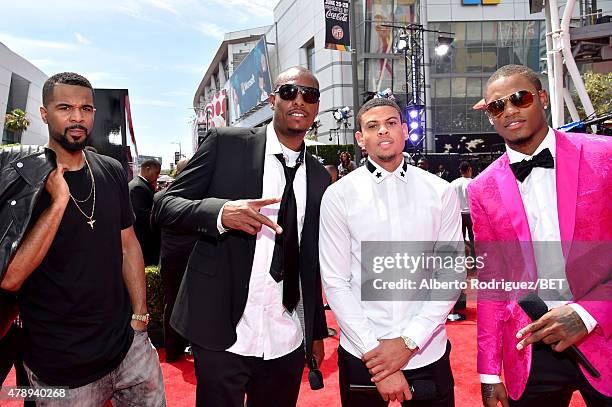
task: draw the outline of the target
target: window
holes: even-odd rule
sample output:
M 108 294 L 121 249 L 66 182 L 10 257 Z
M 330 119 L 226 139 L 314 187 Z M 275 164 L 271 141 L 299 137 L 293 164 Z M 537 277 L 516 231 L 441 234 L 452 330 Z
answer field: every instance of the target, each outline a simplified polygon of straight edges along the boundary
M 435 92 L 436 104 L 450 104 L 451 100 L 450 99 L 451 94 L 450 89 L 450 78 L 437 78 L 435 85 Z
M 466 23 L 466 27 L 467 31 L 466 36 L 466 47 L 481 47 L 483 40 L 481 29 L 483 25 L 479 22 L 469 22 L 471 23 Z
M 315 59 L 314 42 L 312 39 L 311 42 L 305 46 L 306 52 L 307 67 L 312 73 L 316 72 L 315 69 Z
M 495 46 L 497 41 L 497 24 L 493 22 L 482 22 L 482 42 L 484 46 Z
M 466 78 L 461 77 L 451 79 L 451 85 L 452 101 L 453 105 L 458 104 L 464 105 L 466 96 Z
M 466 85 L 466 102 L 470 107 L 477 103 L 481 99 L 483 94 L 482 83 L 481 78 L 467 78 Z
M 6 113 L 10 113 L 14 109 L 20 109 L 26 112 L 27 99 L 29 90 L 30 82 L 24 78 L 12 72 L 8 96 Z M 15 133 L 3 129 L 2 144 L 6 144 L 19 143 L 21 140 L 19 132 Z
M 452 108 L 451 131 L 453 132 L 462 133 L 466 131 L 466 107 L 465 103 L 460 105 L 453 105 Z

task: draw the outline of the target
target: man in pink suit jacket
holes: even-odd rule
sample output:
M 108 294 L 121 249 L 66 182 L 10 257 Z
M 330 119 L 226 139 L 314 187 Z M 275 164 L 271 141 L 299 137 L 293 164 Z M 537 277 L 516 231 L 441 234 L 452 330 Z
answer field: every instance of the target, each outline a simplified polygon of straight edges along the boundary
M 545 114 L 548 97 L 535 73 L 524 66 L 509 65 L 499 69 L 488 81 L 486 90 L 487 116 L 506 143 L 507 152 L 492 164 L 470 184 L 468 191 L 478 256 L 483 254 L 477 247 L 486 247 L 496 254 L 479 278 L 533 281 L 546 277 L 553 255 L 537 256 L 542 241 L 557 243 L 561 268 L 571 293 L 571 301 L 548 303 L 550 311 L 534 323 L 516 303 L 526 291 L 515 291 L 499 296 L 480 291 L 478 302 L 478 371 L 481 377 L 484 406 L 542 406 L 567 406 L 574 391 L 579 390 L 588 406 L 612 406 L 612 258 L 610 247 L 612 240 L 612 139 L 603 136 L 563 133 L 549 129 Z M 593 377 L 561 352 L 574 343 L 601 374 L 599 378 Z M 506 387 L 500 380 L 503 363 Z

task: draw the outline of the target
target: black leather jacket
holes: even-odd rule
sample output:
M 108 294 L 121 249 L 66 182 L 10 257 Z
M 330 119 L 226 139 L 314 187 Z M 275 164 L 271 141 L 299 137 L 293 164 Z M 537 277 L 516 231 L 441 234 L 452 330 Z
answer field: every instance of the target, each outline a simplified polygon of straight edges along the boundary
M 46 179 L 49 174 L 56 166 L 56 160 L 55 153 L 50 149 L 40 146 L 23 145 L 0 149 L 0 282 L 3 277 L 8 265 L 18 248 L 29 224 L 34 206 L 45 186 Z

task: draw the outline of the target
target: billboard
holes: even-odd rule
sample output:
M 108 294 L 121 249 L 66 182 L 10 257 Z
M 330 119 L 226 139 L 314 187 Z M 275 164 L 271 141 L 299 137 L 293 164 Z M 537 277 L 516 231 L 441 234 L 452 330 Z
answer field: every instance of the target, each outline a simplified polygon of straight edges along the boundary
M 198 111 L 197 118 L 197 125 L 203 126 L 207 129 L 214 127 L 224 127 L 227 125 L 226 120 L 227 113 L 226 104 L 226 89 L 221 89 L 223 90 L 215 91 L 212 95 L 211 100 L 203 109 Z
M 234 122 L 257 105 L 267 102 L 269 95 L 272 91 L 271 79 L 269 69 L 266 41 L 264 36 L 244 59 L 233 73 L 228 82 L 229 112 L 230 123 Z
M 325 11 L 326 31 L 325 48 L 342 51 L 351 51 L 350 36 L 349 11 L 350 5 L 348 0 L 341 1 L 333 0 L 325 0 L 324 5 Z

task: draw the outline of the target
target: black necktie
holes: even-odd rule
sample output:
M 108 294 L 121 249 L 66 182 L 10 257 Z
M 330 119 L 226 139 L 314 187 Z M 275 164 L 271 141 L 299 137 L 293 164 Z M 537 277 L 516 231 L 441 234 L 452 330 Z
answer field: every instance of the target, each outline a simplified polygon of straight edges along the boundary
M 511 169 L 518 181 L 523 182 L 526 178 L 531 172 L 533 168 L 537 167 L 548 168 L 554 168 L 554 160 L 551 153 L 549 149 L 544 149 L 530 160 L 525 159 L 520 162 L 510 164 Z
M 277 223 L 282 227 L 283 233 L 275 236 L 275 244 L 271 266 L 270 273 L 276 282 L 283 281 L 283 305 L 291 314 L 300 300 L 299 285 L 299 252 L 298 233 L 297 206 L 293 188 L 293 182 L 298 168 L 303 161 L 304 153 L 304 143 L 294 167 L 287 167 L 284 158 L 282 154 L 277 154 L 276 156 L 283 166 L 286 182 L 278 215 Z

